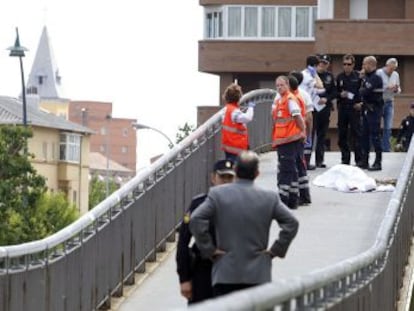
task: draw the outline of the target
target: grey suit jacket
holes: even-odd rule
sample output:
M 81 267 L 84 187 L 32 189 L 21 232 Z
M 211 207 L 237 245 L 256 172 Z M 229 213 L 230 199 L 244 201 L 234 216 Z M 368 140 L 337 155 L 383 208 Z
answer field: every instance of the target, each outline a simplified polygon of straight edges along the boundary
M 226 253 L 214 259 L 212 278 L 213 285 L 218 284 L 259 284 L 271 281 L 271 256 L 265 252 L 268 245 L 270 225 L 273 219 L 277 221 L 281 229 L 278 237 L 273 243 L 270 249 L 275 256 L 284 257 L 290 244 L 298 231 L 298 222 L 288 209 L 281 201 L 277 192 L 261 188 L 255 185 L 253 181 L 240 179 L 233 183 L 217 186 L 211 188 L 206 199 L 195 211 L 191 216 L 190 223 L 190 229 L 203 256 L 211 258 L 217 247 Z M 216 236 L 216 246 L 213 242 L 213 238 L 208 230 L 210 221 L 214 224 Z

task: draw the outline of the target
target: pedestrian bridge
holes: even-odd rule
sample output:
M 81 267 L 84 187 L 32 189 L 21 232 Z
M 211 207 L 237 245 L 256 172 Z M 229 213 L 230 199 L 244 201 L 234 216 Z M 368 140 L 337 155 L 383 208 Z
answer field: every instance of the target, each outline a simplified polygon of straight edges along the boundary
M 136 282 L 137 275 L 145 271 L 146 263 L 156 261 L 157 252 L 163 251 L 175 238 L 175 231 L 194 194 L 208 191 L 208 175 L 215 160 L 223 157 L 220 148 L 220 113 L 217 113 L 182 142 L 152 165 L 138 173 L 136 177 L 70 226 L 43 240 L 24 244 L 0 248 L 0 310 L 91 310 L 111 307 L 112 298 L 122 296 L 128 287 Z M 295 213 L 300 221 L 299 232 L 284 260 L 273 260 L 273 282 L 195 306 L 193 310 L 263 310 L 275 307 L 281 310 L 306 310 L 321 309 L 344 310 L 394 310 L 401 297 L 400 287 L 403 283 L 404 269 L 409 256 L 413 226 L 413 170 L 414 149 L 413 142 L 408 153 L 384 153 L 383 171 L 369 173 L 377 179 L 398 178 L 395 192 L 342 193 L 329 189 L 312 187 L 312 205 L 299 208 Z M 119 306 L 119 310 L 164 310 L 185 308 L 185 303 L 179 294 L 173 251 L 151 276 Z M 252 100 L 257 102 L 254 121 L 248 125 L 251 147 L 261 153 L 261 175 L 257 182 L 265 187 L 276 188 L 276 155 L 270 151 L 268 143 L 271 135 L 270 105 L 275 94 L 273 90 L 257 90 L 244 95 L 242 103 Z M 327 153 L 327 165 L 332 166 L 340 161 L 339 153 Z M 322 170 L 311 172 L 311 180 Z M 272 236 L 277 235 L 276 225 L 271 231 Z

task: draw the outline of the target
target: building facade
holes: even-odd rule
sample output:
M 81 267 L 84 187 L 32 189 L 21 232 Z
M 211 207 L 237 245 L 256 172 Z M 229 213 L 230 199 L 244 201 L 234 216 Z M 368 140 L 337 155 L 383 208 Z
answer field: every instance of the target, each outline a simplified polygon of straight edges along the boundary
M 137 155 L 136 156 L 137 139 L 136 130 L 132 127 L 132 123 L 136 123 L 136 119 L 122 118 L 112 118 L 112 103 L 108 102 L 86 101 L 71 101 L 69 105 L 69 112 L 68 116 L 70 121 L 83 125 L 95 131 L 91 137 L 90 146 L 90 152 L 97 152 L 131 170 L 135 172 Z
M 342 65 L 342 56 L 349 52 L 357 58 L 356 69 L 360 69 L 363 57 L 369 55 L 376 56 L 381 68 L 389 57 L 397 57 L 399 64 L 398 71 L 400 75 L 402 92 L 396 99 L 393 129 L 398 128 L 401 119 L 408 111 L 408 103 L 414 99 L 414 86 L 411 82 L 414 77 L 414 56 L 412 52 L 414 47 L 414 2 L 410 0 L 387 1 L 383 0 L 345 0 L 341 1 L 327 0 L 255 0 L 245 1 L 223 0 L 199 0 L 204 9 L 204 38 L 199 43 L 199 71 L 215 74 L 220 77 L 220 95 L 226 86 L 236 80 L 243 88 L 244 92 L 259 88 L 273 88 L 275 77 L 293 70 L 302 70 L 305 66 L 305 60 L 308 55 L 318 53 L 329 54 L 332 59 L 332 71 L 335 75 L 340 72 Z M 332 113 L 330 126 L 332 139 L 336 138 L 334 134 L 337 123 L 336 113 Z M 330 145 L 336 148 L 336 141 Z
M 48 190 L 52 192 L 56 192 L 60 191 L 64 193 L 69 201 L 77 206 L 80 212 L 84 213 L 88 211 L 89 183 L 89 139 L 92 132 L 90 129 L 66 120 L 53 114 L 45 112 L 30 106 L 27 106 L 27 115 L 28 125 L 32 128 L 33 136 L 28 142 L 28 151 L 35 155 L 31 162 L 39 175 L 45 177 Z M 0 96 L 0 125 L 20 125 L 23 123 L 22 118 L 22 103 L 18 100 L 10 97 Z

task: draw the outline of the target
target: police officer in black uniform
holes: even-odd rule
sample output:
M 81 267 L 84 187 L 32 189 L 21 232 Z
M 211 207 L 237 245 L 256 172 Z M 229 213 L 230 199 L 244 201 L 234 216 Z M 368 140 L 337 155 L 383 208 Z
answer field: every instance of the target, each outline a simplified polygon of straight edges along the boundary
M 181 294 L 187 299 L 189 304 L 199 302 L 213 297 L 211 277 L 212 261 L 209 259 L 202 258 L 196 244 L 190 245 L 192 235 L 189 229 L 189 222 L 191 213 L 205 200 L 207 194 L 200 194 L 193 198 L 189 208 L 186 212 L 179 230 L 179 234 L 176 257 L 177 267 L 177 271 L 179 278 Z M 234 163 L 230 160 L 220 160 L 215 163 L 211 177 L 211 181 L 214 186 L 226 183 L 232 182 L 235 176 L 234 167 Z M 214 237 L 214 228 L 210 226 L 210 232 Z
M 397 144 L 396 148 L 400 150 L 405 152 L 408 151 L 409 146 L 414 132 L 414 103 L 413 101 L 410 105 L 410 110 L 409 115 L 404 118 L 401 123 L 400 130 L 397 139 Z
M 359 92 L 361 81 L 358 71 L 354 70 L 355 62 L 354 56 L 350 54 L 343 55 L 343 71 L 336 77 L 337 95 L 338 125 L 338 145 L 341 151 L 341 163 L 349 165 L 351 158 L 351 153 L 350 142 L 352 142 L 354 154 L 354 159 L 356 164 L 362 160 L 361 139 L 361 112 L 362 104 Z
M 327 166 L 324 163 L 325 141 L 329 126 L 331 110 L 333 110 L 333 102 L 336 98 L 337 91 L 336 93 L 335 79 L 332 73 L 328 70 L 331 60 L 329 55 L 324 54 L 319 56 L 320 62 L 317 67 L 317 73 L 323 83 L 325 91 L 319 95 L 321 103 L 327 105 L 321 110 L 314 109 L 313 129 L 314 133 L 313 137 L 315 137 L 315 132 L 316 134 L 315 160 L 316 167 L 323 168 Z
M 363 59 L 362 80 L 362 86 L 360 90 L 360 93 L 363 100 L 363 112 L 362 149 L 362 161 L 357 165 L 361 168 L 373 171 L 381 170 L 382 154 L 382 147 L 380 135 L 381 123 L 381 119 L 383 108 L 383 82 L 381 77 L 376 74 L 377 61 L 374 56 L 368 56 Z M 374 146 L 376 157 L 372 166 L 369 166 L 369 156 L 371 141 Z

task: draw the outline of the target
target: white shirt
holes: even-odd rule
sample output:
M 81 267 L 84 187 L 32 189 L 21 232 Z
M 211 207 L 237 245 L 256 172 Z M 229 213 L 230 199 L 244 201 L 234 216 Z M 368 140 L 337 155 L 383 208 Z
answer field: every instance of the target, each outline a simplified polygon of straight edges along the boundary
M 244 113 L 238 108 L 234 109 L 234 110 L 231 115 L 231 118 L 232 122 L 237 123 L 241 123 L 245 124 L 248 123 L 253 120 L 254 115 L 254 111 L 253 107 L 248 107 L 245 113 Z M 225 109 L 227 108 L 226 106 L 224 111 L 223 118 L 227 110 Z
M 300 86 L 299 89 L 299 93 L 302 97 L 305 103 L 305 113 L 308 113 L 313 111 L 314 109 L 313 105 L 312 100 L 308 92 L 302 88 Z
M 395 94 L 397 94 L 401 93 L 400 82 L 399 75 L 397 71 L 393 71 L 390 76 L 385 72 L 385 68 L 381 68 L 376 71 L 376 74 L 380 76 L 382 78 L 383 84 L 383 97 L 384 101 L 394 100 Z M 392 86 L 394 85 L 398 85 L 398 89 L 396 93 L 391 90 L 387 89 L 388 86 Z

